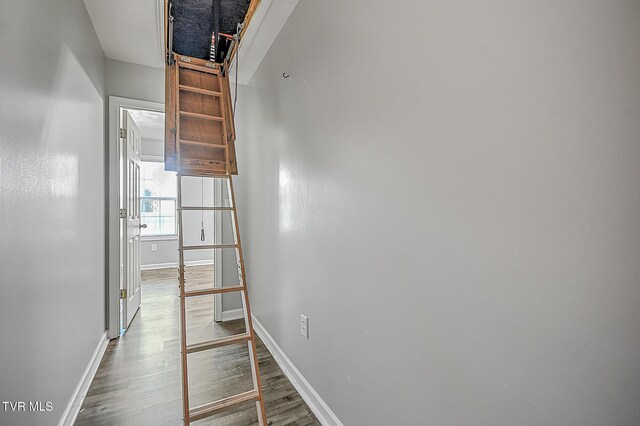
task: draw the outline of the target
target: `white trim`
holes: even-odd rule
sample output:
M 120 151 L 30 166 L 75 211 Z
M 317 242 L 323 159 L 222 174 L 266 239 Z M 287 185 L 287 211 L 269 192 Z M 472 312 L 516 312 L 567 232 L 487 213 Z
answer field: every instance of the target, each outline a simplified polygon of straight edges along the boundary
M 156 45 L 158 52 L 158 56 L 159 60 L 157 68 L 164 68 L 165 60 L 165 21 L 164 17 L 165 7 L 164 0 L 156 0 L 154 5 L 156 20 L 155 18 L 156 41 Z
M 170 268 L 176 268 L 179 266 L 179 262 L 172 262 L 168 263 L 151 264 L 141 265 L 141 270 L 150 270 Z M 195 266 L 212 265 L 214 264 L 212 260 L 196 260 L 194 261 L 185 261 L 185 266 Z
M 107 236 L 108 248 L 108 338 L 117 338 L 120 333 L 120 262 L 120 196 L 120 188 L 119 147 L 120 143 L 119 132 L 120 120 L 119 113 L 120 107 L 164 112 L 164 103 L 159 103 L 113 96 L 109 96 L 109 106 L 108 173 L 107 186 L 108 208 Z
M 164 156 L 155 155 L 149 154 L 142 154 L 140 155 L 141 161 L 148 162 L 155 162 L 164 163 Z
M 80 379 L 60 420 L 57 426 L 69 426 L 73 425 L 81 408 L 83 402 L 95 375 L 106 350 L 108 343 L 107 332 L 105 331 L 101 337 L 95 350 L 83 374 Z
M 240 309 L 237 309 L 222 311 L 222 321 L 228 321 L 240 319 L 244 318 L 244 313 L 242 308 L 238 308 Z
M 299 0 L 261 0 L 254 14 L 241 42 L 238 55 L 239 69 L 238 83 L 244 85 L 248 84 L 255 72 L 296 6 Z M 229 73 L 231 81 L 235 81 L 235 72 L 234 68 L 236 64 L 234 60 Z
M 145 242 L 154 241 L 177 241 L 179 236 L 175 235 L 150 235 L 148 236 L 141 236 L 141 241 Z
M 286 376 L 308 406 L 323 426 L 343 426 L 342 422 L 337 417 L 287 356 L 255 316 L 252 315 L 254 332 L 258 335 L 283 371 Z

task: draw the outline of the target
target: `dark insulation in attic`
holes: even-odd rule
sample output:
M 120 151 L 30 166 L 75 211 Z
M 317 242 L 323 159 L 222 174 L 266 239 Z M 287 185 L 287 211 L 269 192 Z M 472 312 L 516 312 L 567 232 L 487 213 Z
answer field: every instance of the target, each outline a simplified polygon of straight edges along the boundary
M 179 54 L 202 59 L 209 59 L 211 36 L 214 30 L 213 13 L 213 0 L 172 0 L 173 30 L 173 51 Z M 219 4 L 219 32 L 231 35 L 236 33 L 237 24 L 243 22 L 251 0 L 217 0 Z M 217 50 L 216 60 L 221 62 L 229 47 L 230 42 L 225 37 L 221 37 Z

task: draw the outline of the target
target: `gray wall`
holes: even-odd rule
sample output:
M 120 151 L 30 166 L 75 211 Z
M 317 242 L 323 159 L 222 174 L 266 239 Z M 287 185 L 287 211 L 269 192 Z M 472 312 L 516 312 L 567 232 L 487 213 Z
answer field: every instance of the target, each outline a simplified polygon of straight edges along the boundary
M 141 148 L 141 152 L 142 156 L 158 157 L 161 162 L 164 155 L 164 140 L 152 139 L 142 137 Z
M 446 1 L 300 1 L 245 91 L 246 131 L 239 159 L 245 210 L 243 222 L 253 312 L 345 425 L 567 425 L 640 424 L 640 308 L 640 25 L 639 1 Z M 299 334 L 300 312 L 309 316 L 309 341 Z
M 102 50 L 82 0 L 64 0 L 54 2 L 26 0 L 11 1 L 1 0 L 0 5 L 0 52 L 4 59 L 0 68 L 0 216 L 0 270 L 0 320 L 0 401 L 52 401 L 53 412 L 8 414 L 0 406 L 0 424 L 23 425 L 52 425 L 58 422 L 105 329 L 105 286 L 104 151 L 105 62 Z
M 115 60 L 107 59 L 107 63 L 106 86 L 108 95 L 147 101 L 164 103 L 164 97 L 165 85 L 164 81 L 165 75 L 164 70 L 160 68 L 156 68 L 125 62 Z

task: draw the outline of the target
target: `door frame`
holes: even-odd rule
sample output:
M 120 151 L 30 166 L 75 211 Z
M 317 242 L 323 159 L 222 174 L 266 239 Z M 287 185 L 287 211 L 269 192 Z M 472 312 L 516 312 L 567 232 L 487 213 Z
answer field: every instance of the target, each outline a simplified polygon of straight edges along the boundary
M 127 132 L 127 138 L 120 137 L 119 145 L 122 149 L 120 159 L 121 195 L 120 200 L 125 206 L 126 218 L 121 218 L 120 225 L 120 246 L 122 255 L 119 264 L 126 265 L 126 273 L 120 273 L 120 291 L 125 290 L 127 294 L 125 298 L 121 298 L 121 336 L 125 333 L 139 309 L 141 304 L 141 261 L 140 254 L 141 246 L 140 188 L 140 179 L 142 148 L 142 138 L 138 127 L 130 113 L 134 109 L 127 109 L 119 108 L 119 116 L 124 126 L 119 126 Z M 137 157 L 137 163 L 132 175 L 130 165 L 132 157 Z M 131 195 L 131 182 L 138 185 Z M 132 284 L 129 280 L 133 279 L 137 285 L 131 293 Z M 128 263 L 132 258 L 132 253 L 137 265 Z M 131 245 L 131 233 L 132 229 L 134 232 L 133 245 Z M 131 205 L 132 194 L 135 201 L 137 205 Z M 134 306 L 130 306 L 130 302 L 137 302 Z M 133 135 L 133 143 L 128 139 Z M 130 130 L 137 130 L 137 132 L 130 133 Z M 133 253 L 128 252 L 133 248 Z
M 120 313 L 120 288 L 121 284 L 120 265 L 121 244 L 120 233 L 120 211 L 121 207 L 120 202 L 120 164 L 121 146 L 119 132 L 122 124 L 120 112 L 122 108 L 143 109 L 166 113 L 163 103 L 114 96 L 109 96 L 109 113 L 107 157 L 107 207 L 106 229 L 107 235 L 107 298 L 106 317 L 108 339 L 119 338 L 122 325 Z M 222 286 L 222 255 L 221 250 L 214 250 L 214 286 Z M 222 301 L 222 294 L 215 294 L 214 321 L 222 321 L 223 306 Z M 218 205 L 222 205 L 222 183 L 217 179 L 214 184 L 214 202 Z M 222 238 L 222 220 L 215 220 L 214 231 L 215 238 Z
M 161 103 L 113 96 L 109 96 L 109 123 L 108 127 L 107 164 L 108 177 L 107 182 L 107 257 L 107 324 L 108 338 L 113 339 L 119 337 L 121 328 L 120 307 L 120 287 L 121 283 L 120 266 L 121 243 L 120 236 L 120 211 L 121 207 L 120 202 L 120 164 L 121 146 L 119 132 L 121 125 L 121 108 L 143 109 L 161 112 L 165 113 L 165 105 Z

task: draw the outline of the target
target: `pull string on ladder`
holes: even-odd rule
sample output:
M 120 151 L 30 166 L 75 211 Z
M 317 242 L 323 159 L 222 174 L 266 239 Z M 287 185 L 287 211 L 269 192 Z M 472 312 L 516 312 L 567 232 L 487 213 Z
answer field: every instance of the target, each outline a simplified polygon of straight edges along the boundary
M 208 75 L 212 74 L 216 76 L 220 92 L 216 97 L 220 103 L 222 138 L 224 146 L 224 157 L 225 169 L 224 174 L 207 172 L 198 173 L 187 168 L 187 173 L 182 174 L 181 149 L 181 128 L 180 89 L 187 83 L 180 80 L 180 66 L 183 61 L 179 60 L 175 62 L 175 78 L 174 85 L 176 108 L 176 149 L 177 157 L 179 261 L 181 354 L 181 364 L 184 424 L 189 425 L 194 422 L 231 409 L 240 404 L 255 401 L 259 426 L 266 426 L 267 422 L 258 364 L 257 352 L 248 295 L 244 260 L 238 224 L 235 195 L 233 186 L 231 160 L 226 123 L 224 100 L 221 93 L 225 93 L 220 71 L 206 67 L 196 67 L 190 63 L 184 66 L 191 71 L 195 69 Z M 190 354 L 210 350 L 224 346 L 244 343 L 248 344 L 249 358 L 252 376 L 253 389 L 248 391 L 191 408 L 189 402 L 188 358 Z M 232 292 L 240 292 L 244 315 L 245 333 L 193 344 L 187 345 L 186 302 L 187 298 Z M 216 287 L 187 291 L 185 287 L 185 251 L 204 249 L 223 249 L 234 248 L 237 256 L 239 284 L 234 286 Z M 233 244 L 184 245 L 183 211 L 230 211 L 233 234 Z M 210 207 L 184 206 L 182 194 L 183 176 L 197 176 L 213 178 L 223 178 L 227 184 L 227 190 L 230 206 Z

